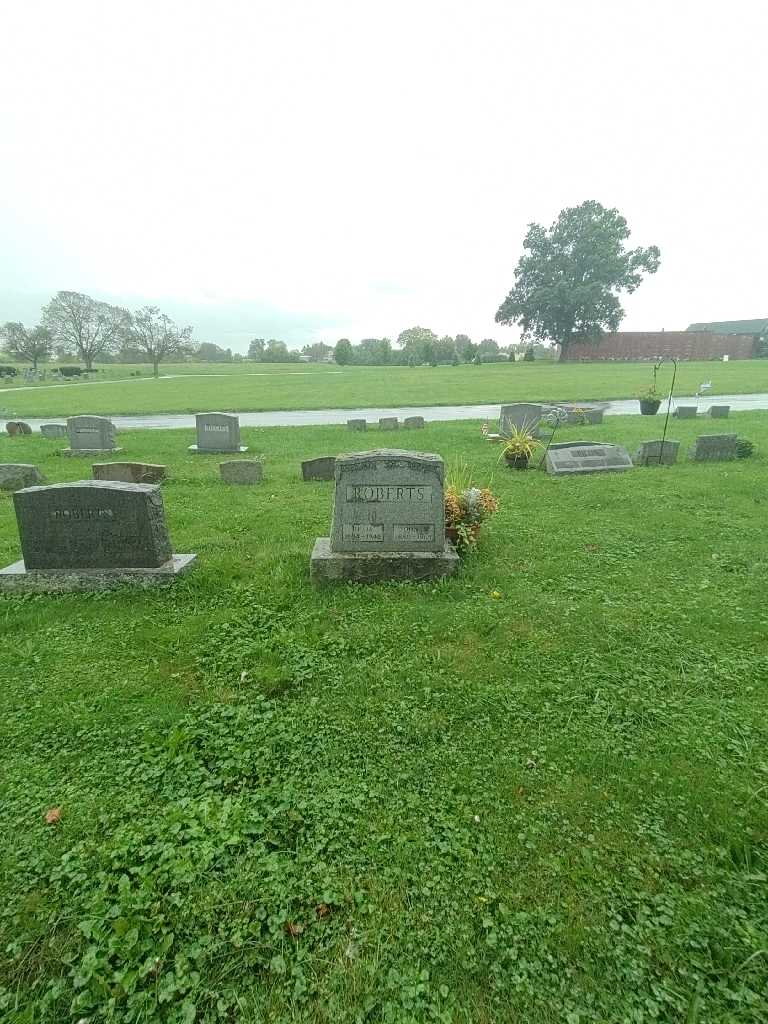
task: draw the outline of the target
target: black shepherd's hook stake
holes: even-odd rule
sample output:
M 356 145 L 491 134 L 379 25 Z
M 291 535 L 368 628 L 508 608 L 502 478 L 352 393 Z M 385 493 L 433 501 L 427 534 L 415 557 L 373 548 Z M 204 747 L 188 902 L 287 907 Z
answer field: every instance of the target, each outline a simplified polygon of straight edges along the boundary
M 541 468 L 546 458 L 546 455 L 553 440 L 558 427 L 561 421 L 558 409 L 558 412 L 549 414 L 555 416 L 555 421 L 553 425 L 553 429 L 548 439 L 546 446 L 539 463 L 537 469 Z
M 654 387 L 657 372 L 666 358 L 668 358 L 673 364 L 673 374 L 669 394 L 667 400 L 667 406 L 660 452 L 659 459 L 659 464 L 663 464 L 664 447 L 668 428 L 668 422 L 671 410 L 671 403 L 673 395 L 678 365 L 678 358 L 672 357 L 662 357 L 654 366 Z

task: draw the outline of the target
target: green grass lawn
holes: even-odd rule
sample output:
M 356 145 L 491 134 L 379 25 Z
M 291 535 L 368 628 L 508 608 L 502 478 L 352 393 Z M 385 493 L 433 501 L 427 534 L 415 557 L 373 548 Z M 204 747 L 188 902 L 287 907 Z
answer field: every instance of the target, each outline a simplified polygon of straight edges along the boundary
M 165 373 L 182 375 L 162 379 L 127 377 L 136 367 L 111 365 L 100 369 L 93 382 L 15 387 L 0 393 L 0 406 L 8 418 L 44 416 L 59 417 L 81 413 L 110 415 L 159 412 L 240 411 L 284 410 L 378 406 L 497 403 L 525 400 L 590 400 L 631 397 L 652 383 L 652 366 L 647 363 L 558 364 L 544 362 L 428 367 L 340 367 L 333 365 L 188 364 L 163 368 Z M 703 381 L 712 380 L 714 394 L 768 392 L 768 360 L 681 363 L 675 392 L 692 395 Z M 672 368 L 666 364 L 659 373 L 659 386 L 668 389 Z M 127 379 L 115 380 L 116 373 Z
M 564 479 L 498 466 L 498 448 L 481 441 L 478 423 L 432 424 L 409 440 L 450 460 L 463 455 L 500 496 L 501 509 L 456 578 L 439 583 L 312 590 L 308 578 L 311 544 L 329 528 L 333 484 L 301 483 L 300 459 L 385 442 L 374 431 L 360 439 L 341 428 L 243 429 L 243 440 L 265 460 L 265 483 L 251 489 L 218 483 L 216 456 L 188 456 L 189 431 L 122 433 L 126 458 L 167 464 L 172 478 L 162 488 L 175 550 L 200 554 L 198 570 L 166 591 L 0 598 L 0 744 L 0 1020 L 4 1022 L 447 1022 L 549 1024 L 676 1022 L 765 1022 L 768 1018 L 768 777 L 766 547 L 768 413 L 735 414 L 726 426 L 759 444 L 753 460 Z M 89 461 L 56 458 L 59 443 L 36 436 L 0 439 L 0 461 L 36 462 L 51 481 L 89 476 Z M 597 428 L 563 428 L 563 439 L 594 438 L 634 446 L 661 427 L 637 417 L 612 418 Z M 0 495 L 0 566 L 20 557 L 11 499 Z M 703 427 L 684 420 L 670 430 L 686 447 Z M 62 809 L 58 825 L 43 820 L 53 806 Z

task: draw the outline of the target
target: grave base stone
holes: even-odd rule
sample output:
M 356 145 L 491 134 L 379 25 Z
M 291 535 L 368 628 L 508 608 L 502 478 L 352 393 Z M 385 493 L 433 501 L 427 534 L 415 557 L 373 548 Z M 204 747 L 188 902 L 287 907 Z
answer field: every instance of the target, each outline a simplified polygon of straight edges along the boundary
M 69 448 L 60 450 L 59 454 L 65 457 L 83 457 L 90 458 L 108 455 L 116 455 L 121 453 L 125 450 L 121 447 L 109 449 L 75 449 Z
M 321 457 L 310 460 L 306 460 L 301 463 L 302 477 L 303 481 L 333 481 L 336 461 L 335 457 Z
M 263 481 L 263 468 L 262 463 L 256 460 L 233 460 L 220 463 L 219 468 L 221 480 L 225 483 L 240 485 L 252 485 Z
M 402 581 L 434 580 L 452 575 L 458 570 L 460 562 L 458 554 L 452 544 L 446 540 L 443 552 L 401 552 L 355 553 L 332 552 L 330 537 L 321 537 L 316 540 L 311 556 L 310 575 L 313 583 L 347 582 L 370 583 L 389 580 Z
M 29 464 L 0 464 L 0 490 L 7 491 L 14 491 L 31 486 L 43 484 L 44 479 L 37 466 Z
M 169 561 L 158 567 L 126 568 L 119 569 L 27 570 L 23 559 L 0 570 L 0 592 L 32 593 L 83 592 L 106 590 L 130 584 L 147 588 L 168 585 L 193 568 L 197 560 L 197 554 L 174 554 Z
M 666 439 L 641 442 L 634 459 L 635 466 L 672 465 L 677 462 L 680 446 L 680 441 Z
M 107 463 L 95 463 L 92 467 L 92 475 L 95 480 L 107 480 L 130 483 L 160 484 L 166 477 L 166 467 L 163 465 L 126 462 L 111 462 Z

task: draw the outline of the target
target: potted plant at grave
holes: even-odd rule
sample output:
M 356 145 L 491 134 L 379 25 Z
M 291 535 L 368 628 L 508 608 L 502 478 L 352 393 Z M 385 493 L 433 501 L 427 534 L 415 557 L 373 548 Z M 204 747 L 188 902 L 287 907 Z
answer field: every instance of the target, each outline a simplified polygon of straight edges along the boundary
M 465 462 L 459 462 L 449 470 L 444 497 L 445 521 L 446 538 L 460 551 L 474 547 L 477 543 L 482 523 L 498 510 L 498 500 L 489 488 L 479 488 L 473 485 L 471 472 Z
M 640 405 L 640 411 L 642 415 L 655 415 L 660 407 L 663 397 L 656 389 L 655 384 L 641 392 L 637 395 Z
M 542 442 L 535 436 L 533 432 L 524 425 L 520 427 L 512 425 L 508 435 L 505 439 L 502 451 L 502 455 L 509 467 L 520 470 L 527 469 L 532 455 L 536 450 L 542 447 Z

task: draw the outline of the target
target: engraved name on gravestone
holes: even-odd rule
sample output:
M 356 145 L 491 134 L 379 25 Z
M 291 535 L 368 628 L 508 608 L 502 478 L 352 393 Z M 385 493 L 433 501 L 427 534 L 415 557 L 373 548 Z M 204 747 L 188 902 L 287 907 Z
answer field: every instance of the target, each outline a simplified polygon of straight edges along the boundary
M 627 451 L 620 446 L 609 444 L 597 444 L 586 442 L 569 442 L 550 446 L 546 454 L 546 468 L 548 473 L 555 476 L 602 472 L 620 472 L 633 468 L 633 463 Z
M 690 459 L 695 462 L 710 461 L 729 461 L 737 458 L 737 434 L 714 434 L 712 435 L 701 435 L 695 439 L 694 443 L 689 452 Z
M 443 485 L 444 469 L 443 459 L 434 454 L 382 449 L 368 452 L 343 455 L 336 458 L 334 510 L 331 537 L 331 550 L 337 552 L 371 552 L 400 551 L 443 552 L 445 545 Z
M 67 431 L 71 453 L 86 452 L 111 451 L 116 450 L 114 425 L 108 418 L 99 416 L 82 415 L 68 418 L 67 423 Z
M 247 447 L 241 445 L 239 419 L 236 415 L 213 412 L 196 415 L 196 431 L 197 443 L 189 447 L 189 451 L 200 452 L 247 452 Z
M 40 487 L 32 487 L 16 492 L 14 499 L 24 563 L 27 570 L 56 570 L 138 568 L 156 568 L 171 560 L 172 554 L 160 488 L 154 485 L 121 483 L 106 481 L 77 481 Z

